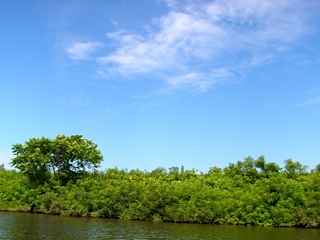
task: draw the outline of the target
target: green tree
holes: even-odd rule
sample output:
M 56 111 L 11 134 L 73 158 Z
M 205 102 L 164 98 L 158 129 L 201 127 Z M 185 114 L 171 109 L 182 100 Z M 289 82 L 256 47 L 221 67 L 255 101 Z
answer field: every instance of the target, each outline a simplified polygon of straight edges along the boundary
M 14 144 L 12 148 L 13 153 L 16 157 L 12 159 L 11 164 L 14 167 L 20 170 L 23 174 L 27 175 L 31 182 L 38 184 L 42 184 L 48 181 L 53 176 L 56 180 L 60 180 L 64 183 L 70 180 L 75 180 L 80 176 L 86 174 L 88 169 L 94 169 L 98 167 L 103 158 L 100 151 L 96 149 L 98 145 L 89 140 L 82 138 L 82 135 L 71 135 L 70 137 L 63 135 L 58 135 L 55 139 L 43 138 L 33 138 L 23 144 Z
M 270 173 L 278 173 L 282 170 L 281 169 L 278 164 L 277 164 L 273 162 L 269 162 L 271 163 L 266 163 L 265 168 L 265 172 Z
M 261 156 L 256 160 L 254 162 L 255 167 L 261 170 L 262 172 L 265 171 L 266 167 L 266 162 L 264 158 L 264 156 Z
M 306 168 L 307 170 L 307 166 L 303 166 L 300 162 L 294 162 L 290 159 L 288 159 L 284 161 L 285 165 L 285 170 L 284 170 L 290 178 L 297 176 L 299 174 L 305 174 L 307 173 Z
M 314 170 L 313 168 L 313 172 L 318 172 L 319 174 L 320 170 L 320 163 L 318 163 L 315 168 Z
M 1 164 L 0 167 L 0 171 L 5 171 L 6 170 L 4 164 Z

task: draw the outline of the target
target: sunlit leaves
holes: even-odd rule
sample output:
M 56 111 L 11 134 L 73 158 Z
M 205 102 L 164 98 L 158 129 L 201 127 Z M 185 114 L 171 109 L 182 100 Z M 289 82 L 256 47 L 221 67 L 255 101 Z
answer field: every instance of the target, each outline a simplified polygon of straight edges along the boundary
M 55 139 L 43 138 L 33 138 L 23 144 L 15 144 L 12 149 L 13 153 L 16 157 L 12 160 L 11 164 L 27 176 L 34 184 L 42 184 L 49 181 L 52 175 L 56 179 L 66 182 L 69 180 L 74 180 L 86 173 L 88 169 L 93 169 L 99 166 L 99 165 L 102 160 L 102 156 L 99 150 L 97 150 L 97 145 L 91 141 L 82 138 L 82 135 L 71 135 L 70 137 L 63 135 L 58 135 Z
M 320 227 L 320 174 L 316 171 L 307 173 L 300 163 L 287 161 L 283 171 L 277 164 L 266 162 L 262 156 L 255 160 L 249 157 L 222 170 L 216 167 L 211 168 L 207 173 L 198 174 L 196 170 L 179 170 L 176 166 L 168 170 L 160 168 L 150 172 L 142 171 L 137 169 L 129 171 L 114 168 L 101 172 L 96 171 L 64 186 L 55 181 L 36 187 L 29 185 L 27 179 L 20 172 L 0 171 L 0 210 L 29 211 L 58 214 L 72 216 L 117 218 L 142 220 L 216 224 L 276 226 Z M 63 139 L 60 146 L 67 146 L 73 154 L 80 151 L 74 141 L 69 143 Z M 38 156 L 37 149 L 33 154 L 36 160 Z

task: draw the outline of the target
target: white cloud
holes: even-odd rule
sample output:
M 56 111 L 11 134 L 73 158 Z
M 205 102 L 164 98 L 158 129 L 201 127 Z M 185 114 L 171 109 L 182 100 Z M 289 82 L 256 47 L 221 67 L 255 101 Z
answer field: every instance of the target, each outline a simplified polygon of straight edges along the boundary
M 120 43 L 120 47 L 110 54 L 98 59 L 103 64 L 107 65 L 112 69 L 121 72 L 146 72 L 164 70 L 175 68 L 180 69 L 184 67 L 186 62 L 190 61 L 189 57 L 195 57 L 201 59 L 206 59 L 212 55 L 215 51 L 221 49 L 224 44 L 224 31 L 218 27 L 213 26 L 208 22 L 202 19 L 198 19 L 194 16 L 190 14 L 178 12 L 171 12 L 167 15 L 162 17 L 159 21 L 160 31 L 147 36 L 132 34 L 127 34 L 121 31 L 107 35 Z
M 95 52 L 99 48 L 103 46 L 103 44 L 99 42 L 76 42 L 65 48 L 66 51 L 70 59 L 71 58 L 73 60 L 84 60 L 89 59 L 91 54 Z
M 243 71 L 245 61 L 248 68 L 265 63 L 272 62 L 278 53 L 285 52 L 311 29 L 310 20 L 314 12 L 320 5 L 317 1 L 291 0 L 270 0 L 266 1 L 254 0 L 236 0 L 196 1 L 185 1 L 165 0 L 170 10 L 167 14 L 158 19 L 157 24 L 152 30 L 144 33 L 132 33 L 122 30 L 107 34 L 111 41 L 115 41 L 119 45 L 113 52 L 98 58 L 98 62 L 109 72 L 122 74 L 143 73 L 161 73 L 163 80 L 173 87 L 184 86 L 190 86 L 205 91 L 216 84 L 227 81 L 238 75 L 231 72 Z M 226 76 L 214 75 L 222 69 L 226 72 Z
M 167 80 L 167 84 L 171 87 L 175 88 L 190 87 L 197 89 L 200 91 L 204 92 L 211 88 L 213 85 L 218 84 L 230 82 L 233 82 L 235 78 L 235 75 L 230 69 L 226 68 L 218 68 L 208 72 L 189 72 L 184 74 L 171 77 L 170 76 Z

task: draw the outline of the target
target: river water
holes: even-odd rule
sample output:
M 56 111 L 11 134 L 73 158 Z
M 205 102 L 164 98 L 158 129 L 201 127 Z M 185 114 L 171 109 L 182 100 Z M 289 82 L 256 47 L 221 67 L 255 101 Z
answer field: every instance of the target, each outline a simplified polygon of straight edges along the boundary
M 246 227 L 242 226 L 208 225 L 190 224 L 161 223 L 123 220 L 98 219 L 94 218 L 80 218 L 57 216 L 41 214 L 0 212 L 0 239 L 75 239 L 79 240 L 84 239 L 185 239 L 234 239 L 249 240 L 254 239 L 269 240 L 278 239 L 285 240 L 320 239 L 320 229 L 283 228 Z

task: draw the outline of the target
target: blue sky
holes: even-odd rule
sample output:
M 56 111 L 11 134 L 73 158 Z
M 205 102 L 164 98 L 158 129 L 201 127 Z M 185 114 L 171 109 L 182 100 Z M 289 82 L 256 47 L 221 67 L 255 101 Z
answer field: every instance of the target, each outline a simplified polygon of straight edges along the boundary
M 312 168 L 320 162 L 320 10 L 320 2 L 316 0 L 270 0 L 266 1 L 250 0 L 181 1 L 169 0 L 76 0 L 16 1 L 2 0 L 0 4 L 0 82 L 0 162 L 9 167 L 12 144 L 24 142 L 33 137 L 55 137 L 59 134 L 82 134 L 86 138 L 96 142 L 104 157 L 101 170 L 111 167 L 146 170 L 150 171 L 160 166 L 167 168 L 175 166 L 207 172 L 212 166 L 225 167 L 250 155 L 255 158 L 264 155 L 267 162 L 275 162 L 282 166 L 284 160 L 290 158 Z

